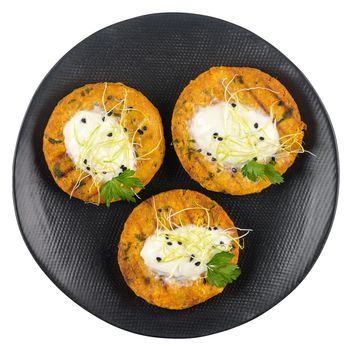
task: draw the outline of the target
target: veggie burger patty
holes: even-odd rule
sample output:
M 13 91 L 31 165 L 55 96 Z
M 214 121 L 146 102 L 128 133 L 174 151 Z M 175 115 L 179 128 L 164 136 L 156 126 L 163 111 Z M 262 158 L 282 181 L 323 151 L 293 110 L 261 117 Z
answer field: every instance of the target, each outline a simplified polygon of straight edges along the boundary
M 114 179 L 124 172 L 122 182 L 117 182 L 117 195 L 111 191 L 116 189 L 115 182 L 109 188 L 109 201 L 128 198 L 123 191 L 125 186 L 135 184 L 125 177 L 133 175 L 145 186 L 150 181 L 162 164 L 165 148 L 161 118 L 158 111 L 148 99 L 140 92 L 121 83 L 98 83 L 86 85 L 76 89 L 63 98 L 57 105 L 51 115 L 44 133 L 43 144 L 43 150 L 48 167 L 54 179 L 60 188 L 69 195 L 80 199 L 86 202 L 103 203 L 105 199 L 101 195 L 101 188 L 105 183 Z M 141 188 L 128 188 L 131 194 L 138 192 Z
M 184 309 L 203 302 L 212 297 L 222 292 L 224 286 L 238 277 L 239 271 L 237 264 L 239 252 L 239 242 L 236 227 L 221 206 L 203 194 L 189 190 L 171 190 L 154 196 L 144 201 L 135 208 L 126 221 L 120 239 L 118 251 L 118 261 L 120 269 L 128 286 L 140 297 L 152 304 L 169 309 Z
M 200 75 L 186 86 L 177 101 L 173 112 L 172 125 L 173 145 L 182 165 L 190 176 L 208 190 L 236 195 L 242 195 L 259 192 L 274 183 L 280 183 L 284 180 L 281 175 L 292 165 L 298 153 L 304 152 L 302 142 L 306 125 L 302 122 L 297 105 L 287 90 L 278 80 L 255 68 L 233 67 L 214 67 Z

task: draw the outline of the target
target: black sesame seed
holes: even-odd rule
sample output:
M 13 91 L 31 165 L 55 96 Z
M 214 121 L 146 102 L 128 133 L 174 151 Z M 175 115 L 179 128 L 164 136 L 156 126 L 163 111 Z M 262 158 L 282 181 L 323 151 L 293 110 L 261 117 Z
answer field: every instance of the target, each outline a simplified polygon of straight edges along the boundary
M 103 174 L 107 174 L 107 172 L 105 171 L 103 171 Z
M 199 149 L 196 151 L 201 152 L 202 152 L 202 149 Z
M 176 242 L 180 245 L 182 245 L 182 242 L 180 241 Z
M 198 266 L 202 263 L 199 261 L 198 261 L 194 264 L 197 266 Z
M 191 257 L 194 258 L 196 256 L 193 254 L 191 254 Z
M 236 174 L 237 170 L 236 168 L 232 168 L 231 170 L 234 174 L 235 172 Z
M 218 230 L 218 227 L 214 226 L 213 228 L 214 230 Z
M 172 244 L 172 242 L 167 242 L 167 245 L 171 246 Z
M 258 128 L 259 124 L 258 126 L 258 123 L 255 123 L 254 126 L 254 128 Z
M 231 103 L 231 105 L 234 109 L 236 106 L 236 104 L 235 103 Z
M 159 263 L 161 260 L 161 258 L 160 257 L 156 257 L 156 259 Z
M 193 257 L 192 256 L 189 260 L 191 263 L 193 261 Z
M 113 134 L 112 133 L 108 133 L 107 135 L 108 137 L 112 137 Z
M 86 167 L 86 170 L 90 171 L 90 167 Z
M 262 142 L 264 139 L 264 137 L 260 136 L 259 138 Z
M 253 160 L 256 161 L 257 161 L 257 157 L 254 157 Z
M 129 106 L 128 109 L 133 109 L 133 106 Z
M 160 208 L 159 207 L 158 212 L 162 212 L 162 209 Z
M 113 99 L 112 98 L 112 96 L 110 95 L 106 98 L 109 100 Z
M 217 160 L 215 159 L 217 158 L 213 157 L 212 156 L 211 161 L 215 162 Z
M 212 134 L 214 135 L 212 136 L 218 136 L 218 133 L 216 132 Z
M 106 114 L 109 116 L 111 116 L 113 113 L 113 111 L 110 111 Z
M 211 156 L 212 154 L 209 152 L 207 152 L 207 156 Z
M 222 137 L 218 137 L 218 141 L 223 141 L 223 138 Z
M 222 241 L 220 241 L 220 244 L 223 245 L 225 243 Z
M 123 163 L 120 167 L 122 170 L 124 167 Z
M 84 159 L 84 164 L 87 164 L 87 159 Z
M 273 157 L 270 159 L 274 162 L 277 160 L 275 159 L 277 158 Z
M 105 117 L 102 117 L 102 121 L 104 122 L 105 121 Z
M 210 227 L 207 229 L 210 231 L 213 229 Z
M 141 135 L 144 133 L 143 130 L 139 129 L 136 131 Z
M 127 132 L 128 132 L 127 128 L 124 127 L 124 131 Z
M 86 118 L 82 118 L 81 121 L 82 123 L 86 123 Z
M 143 129 L 145 132 L 147 130 L 147 126 L 143 126 L 142 130 Z

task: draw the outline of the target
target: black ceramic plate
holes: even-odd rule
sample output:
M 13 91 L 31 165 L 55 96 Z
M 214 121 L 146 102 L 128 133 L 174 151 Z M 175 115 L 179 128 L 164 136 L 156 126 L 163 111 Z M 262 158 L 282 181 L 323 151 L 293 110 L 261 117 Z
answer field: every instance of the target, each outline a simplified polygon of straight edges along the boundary
M 14 163 L 14 200 L 19 226 L 27 245 L 40 267 L 64 293 L 91 313 L 120 328 L 145 335 L 180 338 L 206 335 L 235 327 L 262 314 L 288 295 L 303 279 L 310 270 L 321 251 L 329 233 L 335 212 L 338 188 L 338 158 L 335 138 L 328 115 L 315 91 L 300 70 L 275 48 L 254 34 L 233 24 L 213 18 L 188 14 L 154 14 L 131 19 L 108 27 L 87 38 L 66 54 L 53 68 L 38 88 L 27 111 L 19 136 Z M 245 248 L 240 256 L 241 276 L 236 283 L 228 286 L 223 293 L 202 304 L 183 311 L 170 311 L 152 306 L 135 296 L 124 282 L 117 264 L 117 246 L 124 222 L 135 205 L 119 202 L 110 207 L 89 205 L 75 199 L 71 199 L 57 187 L 48 170 L 42 152 L 42 139 L 44 128 L 55 105 L 64 96 L 74 89 L 89 82 L 121 81 L 143 92 L 159 109 L 163 119 L 167 149 L 164 164 L 141 195 L 143 199 L 160 192 L 176 188 L 188 188 L 202 192 L 220 203 L 238 227 L 253 228 L 253 232 L 245 242 Z M 207 191 L 190 179 L 181 166 L 172 147 L 170 126 L 172 110 L 179 94 L 189 81 L 212 66 L 220 65 L 257 67 L 277 78 L 286 86 L 297 102 L 303 119 L 309 125 L 305 137 L 305 147 L 316 154 L 317 158 L 304 154 L 299 156 L 292 168 L 285 174 L 285 184 L 272 186 L 260 194 L 237 197 Z

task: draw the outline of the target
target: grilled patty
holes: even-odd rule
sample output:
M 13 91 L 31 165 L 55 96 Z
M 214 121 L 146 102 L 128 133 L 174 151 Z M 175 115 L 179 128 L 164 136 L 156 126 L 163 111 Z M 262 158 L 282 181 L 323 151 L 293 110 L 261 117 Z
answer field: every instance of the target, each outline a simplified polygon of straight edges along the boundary
M 118 261 L 120 269 L 125 280 L 134 293 L 148 302 L 157 306 L 170 309 L 184 309 L 203 302 L 212 297 L 222 292 L 224 288 L 219 288 L 209 284 L 206 279 L 202 278 L 184 283 L 180 282 L 167 283 L 162 277 L 157 276 L 147 268 L 140 254 L 146 238 L 154 234 L 157 228 L 156 214 L 160 218 L 183 209 L 201 206 L 209 209 L 210 221 L 211 225 L 225 229 L 234 227 L 233 223 L 221 206 L 203 194 L 194 191 L 181 189 L 161 193 L 146 200 L 137 206 L 132 212 L 125 223 L 120 239 L 118 251 Z M 177 224 L 185 225 L 192 224 L 200 225 L 207 224 L 208 218 L 204 210 L 186 210 L 174 218 Z M 233 262 L 237 263 L 240 249 L 236 245 L 232 251 L 234 255 Z M 237 237 L 237 230 L 232 228 L 231 233 L 233 237 Z
M 276 160 L 275 169 L 282 174 L 294 163 L 297 154 L 300 150 L 306 124 L 302 122 L 298 108 L 294 100 L 285 87 L 276 79 L 258 69 L 242 67 L 214 67 L 201 74 L 186 86 L 177 100 L 173 113 L 172 124 L 173 145 L 183 167 L 190 176 L 208 190 L 236 195 L 242 195 L 259 192 L 271 185 L 267 178 L 256 182 L 251 181 L 242 175 L 241 171 L 234 172 L 220 169 L 216 163 L 210 161 L 198 150 L 189 133 L 189 122 L 199 107 L 204 107 L 219 101 L 225 101 L 225 90 L 222 83 L 235 77 L 229 86 L 232 93 L 239 91 L 239 102 L 269 116 L 272 108 L 273 115 L 277 122 L 277 128 L 280 138 L 287 135 L 298 134 L 295 138 L 295 142 L 289 152 Z
M 43 150 L 48 167 L 54 179 L 60 188 L 68 194 L 87 202 L 99 203 L 98 188 L 93 184 L 93 179 L 89 177 L 81 182 L 78 188 L 72 191 L 78 181 L 80 172 L 75 166 L 66 151 L 63 133 L 64 126 L 75 113 L 82 110 L 91 110 L 98 106 L 102 109 L 102 98 L 104 94 L 104 103 L 107 111 L 127 94 L 127 105 L 131 110 L 126 113 L 125 124 L 131 139 L 141 121 L 146 117 L 145 128 L 136 133 L 134 142 L 143 146 L 136 148 L 137 155 L 141 156 L 154 149 L 152 153 L 148 154 L 145 160 L 137 160 L 136 175 L 145 185 L 151 180 L 162 164 L 165 150 L 162 122 L 158 111 L 150 101 L 140 92 L 121 83 L 108 83 L 105 93 L 105 82 L 86 85 L 76 89 L 63 98 L 57 105 L 51 115 L 45 130 L 43 140 Z M 119 116 L 121 105 L 113 110 L 113 116 Z M 104 203 L 101 197 L 100 202 Z M 140 189 L 135 189 L 137 193 Z

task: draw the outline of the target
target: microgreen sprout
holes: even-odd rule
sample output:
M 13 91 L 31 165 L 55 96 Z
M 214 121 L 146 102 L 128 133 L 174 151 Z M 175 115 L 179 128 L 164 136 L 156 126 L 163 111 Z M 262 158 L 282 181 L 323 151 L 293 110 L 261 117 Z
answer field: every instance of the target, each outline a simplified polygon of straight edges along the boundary
M 97 192 L 98 200 L 98 205 L 100 202 L 100 189 L 103 184 L 120 174 L 119 166 L 121 161 L 126 168 L 132 170 L 136 168 L 138 161 L 146 161 L 150 159 L 149 156 L 159 148 L 162 142 L 162 129 L 159 130 L 160 137 L 156 146 L 150 150 L 144 148 L 141 141 L 141 137 L 137 138 L 137 131 L 141 128 L 146 131 L 149 118 L 143 111 L 133 107 L 128 107 L 128 91 L 124 87 L 124 96 L 115 103 L 112 107 L 107 109 L 105 101 L 108 84 L 105 82 L 100 105 L 102 106 L 101 115 L 101 122 L 83 139 L 79 139 L 75 123 L 73 131 L 75 140 L 80 147 L 78 158 L 75 162 L 76 169 L 80 171 L 76 182 L 71 191 L 71 197 L 85 178 L 92 177 L 92 182 L 90 188 L 95 187 Z M 143 118 L 132 134 L 128 134 L 127 123 L 130 111 L 141 114 Z M 108 131 L 106 134 L 105 129 L 100 127 L 103 123 L 108 126 Z M 115 109 L 117 112 L 118 117 L 112 116 Z M 134 193 L 136 195 L 135 191 L 131 189 Z
M 265 87 L 258 87 L 244 88 L 231 92 L 230 86 L 235 79 L 237 75 L 234 75 L 232 79 L 225 84 L 227 78 L 223 79 L 222 83 L 224 90 L 224 97 L 226 106 L 224 119 L 225 123 L 226 135 L 224 135 L 224 141 L 218 144 L 216 155 L 217 160 L 222 165 L 228 157 L 236 157 L 236 164 L 233 166 L 241 166 L 253 158 L 258 158 L 264 163 L 268 162 L 271 157 L 272 152 L 277 159 L 286 157 L 290 154 L 295 153 L 302 153 L 306 152 L 314 156 L 314 154 L 304 149 L 301 141 L 303 134 L 302 130 L 290 134 L 284 135 L 279 137 L 279 141 L 273 139 L 266 133 L 266 129 L 272 124 L 275 128 L 277 122 L 274 113 L 274 107 L 281 101 L 277 98 L 270 106 L 270 111 L 265 124 L 254 130 L 249 126 L 244 118 L 239 115 L 238 111 L 244 109 L 249 110 L 247 106 L 241 103 L 239 98 L 239 94 L 245 92 L 255 90 L 266 90 L 271 92 L 278 96 L 278 92 Z M 258 135 L 263 137 L 264 142 L 256 143 Z M 232 102 L 235 107 L 231 108 Z M 237 125 L 239 126 L 237 133 Z
M 197 267 L 201 266 L 205 268 L 205 264 L 211 260 L 215 254 L 223 252 L 230 252 L 236 248 L 242 249 L 243 247 L 240 243 L 240 239 L 242 239 L 253 230 L 230 227 L 223 229 L 213 225 L 213 219 L 211 209 L 206 208 L 198 204 L 173 212 L 170 207 L 164 209 L 156 207 L 154 196 L 152 205 L 156 222 L 156 226 L 155 235 L 152 239 L 161 245 L 161 251 L 156 262 L 162 264 L 174 262 L 174 272 L 179 265 L 183 263 L 183 259 L 193 264 Z M 184 218 L 188 211 L 194 212 L 199 211 L 205 212 L 204 216 L 201 215 L 197 217 L 197 222 L 184 225 Z M 235 238 L 234 234 L 237 230 L 243 233 Z M 172 274 L 166 278 L 173 278 Z M 205 273 L 202 277 L 204 279 Z
M 189 136 L 195 139 L 203 156 L 216 165 L 218 171 L 227 170 L 233 174 L 242 169 L 249 163 L 255 162 L 265 167 L 265 176 L 256 176 L 258 180 L 268 177 L 272 183 L 280 183 L 284 180 L 275 168 L 275 163 L 299 153 L 305 153 L 314 154 L 304 149 L 302 142 L 303 136 L 303 128 L 302 123 L 295 127 L 295 131 L 285 135 L 283 129 L 277 125 L 276 106 L 285 105 L 280 103 L 279 93 L 269 88 L 258 86 L 234 89 L 233 84 L 238 75 L 234 75 L 230 80 L 226 78 L 221 81 L 223 89 L 223 101 L 214 101 L 210 107 L 223 114 L 216 130 L 214 125 L 209 125 L 210 135 L 203 137 L 204 127 L 196 136 L 197 128 L 202 124 L 194 118 L 190 122 L 189 127 L 193 134 Z M 242 94 L 260 90 L 269 91 L 275 97 L 269 107 L 269 111 L 264 107 L 264 111 L 260 112 L 242 102 Z M 287 109 L 290 117 L 292 109 Z M 250 181 L 255 176 L 249 176 Z M 250 173 L 245 171 L 243 175 Z

